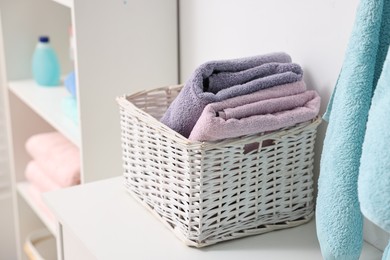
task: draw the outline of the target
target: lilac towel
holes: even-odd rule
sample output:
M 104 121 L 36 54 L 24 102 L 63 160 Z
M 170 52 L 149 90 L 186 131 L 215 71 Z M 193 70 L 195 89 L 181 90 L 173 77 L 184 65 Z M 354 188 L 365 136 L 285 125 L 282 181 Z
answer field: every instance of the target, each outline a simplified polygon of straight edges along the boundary
M 191 141 L 214 141 L 227 138 L 231 138 L 246 135 L 275 130 L 312 119 L 319 114 L 320 102 L 320 98 L 315 91 L 307 91 L 291 95 L 283 96 L 283 87 L 290 88 L 295 84 L 288 84 L 284 86 L 279 86 L 254 93 L 229 99 L 224 101 L 210 104 L 206 106 L 201 116 L 194 127 L 189 137 Z M 276 96 L 280 93 L 279 97 L 269 98 L 268 97 Z M 268 91 L 268 93 L 263 92 Z
M 217 61 L 208 62 L 197 68 L 189 79 L 180 93 L 167 110 L 160 121 L 185 137 L 188 137 L 206 105 L 211 103 L 225 100 L 234 97 L 244 95 L 255 92 L 259 90 L 275 86 L 298 81 L 302 79 L 302 68 L 297 64 L 293 64 L 289 55 L 282 53 L 275 53 L 265 55 L 233 60 Z
M 283 97 L 290 96 L 302 93 L 307 90 L 305 82 L 302 80 L 295 82 L 276 86 L 255 92 L 251 94 L 240 96 L 233 98 L 220 102 L 229 105 L 218 111 L 218 116 L 225 119 L 234 118 L 235 116 L 230 114 L 236 112 L 234 111 L 239 111 L 242 106 L 251 104 L 259 101 L 273 99 Z

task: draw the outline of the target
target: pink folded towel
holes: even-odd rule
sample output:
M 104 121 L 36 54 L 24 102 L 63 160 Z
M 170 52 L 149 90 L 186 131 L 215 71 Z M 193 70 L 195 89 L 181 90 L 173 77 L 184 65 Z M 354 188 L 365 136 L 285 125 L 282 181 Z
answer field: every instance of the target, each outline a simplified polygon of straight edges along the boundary
M 294 95 L 305 92 L 307 90 L 305 82 L 302 80 L 296 82 L 280 85 L 266 89 L 255 92 L 251 94 L 244 95 L 233 98 L 220 102 L 227 105 L 222 110 L 218 111 L 219 115 L 218 116 L 223 118 L 229 115 L 229 111 L 233 110 L 237 107 L 241 108 L 244 104 L 245 105 L 264 100 Z
M 66 187 L 78 184 L 80 183 L 80 156 L 78 148 L 64 137 L 64 136 L 57 132 L 52 132 L 48 133 L 44 133 L 32 136 L 26 141 L 26 149 L 28 152 L 37 163 L 42 171 L 46 173 L 50 178 L 52 180 L 61 187 Z
M 61 188 L 61 186 L 60 186 L 50 178 L 50 175 L 44 172 L 36 161 L 33 160 L 28 163 L 26 168 L 25 171 L 25 176 L 27 181 L 34 185 L 40 190 L 43 192 L 51 191 L 56 190 Z
M 191 141 L 212 141 L 275 130 L 312 119 L 318 115 L 320 106 L 320 98 L 315 91 L 295 92 L 290 90 L 294 89 L 294 84 L 299 84 L 301 91 L 303 82 L 299 82 L 275 87 L 271 89 L 263 90 L 247 95 L 240 96 L 216 103 L 212 103 L 206 106 L 201 116 L 194 127 L 189 137 Z

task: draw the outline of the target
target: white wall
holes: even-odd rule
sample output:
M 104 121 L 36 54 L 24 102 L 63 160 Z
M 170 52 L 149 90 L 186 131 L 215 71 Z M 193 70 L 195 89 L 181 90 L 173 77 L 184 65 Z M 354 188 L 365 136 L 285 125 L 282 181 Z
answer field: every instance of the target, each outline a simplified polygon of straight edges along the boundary
M 232 58 L 254 55 L 277 51 L 284 51 L 290 54 L 295 62 L 301 65 L 304 70 L 304 78 L 309 88 L 317 90 L 322 98 L 322 106 L 321 113 L 323 113 L 338 76 L 353 23 L 358 0 L 337 1 L 333 0 L 314 1 L 310 0 L 276 0 L 272 1 L 260 0 L 181 0 L 180 5 L 181 82 L 184 82 L 198 65 L 208 60 Z M 315 162 L 315 173 L 318 174 L 319 160 L 326 123 L 322 123 L 318 133 Z
M 295 62 L 300 64 L 304 70 L 304 78 L 309 88 L 317 90 L 322 98 L 321 115 L 325 110 L 331 93 L 335 84 L 344 59 L 344 55 L 354 20 L 358 0 L 348 0 L 344 1 L 328 0 L 317 1 L 309 0 L 275 0 L 271 1 L 261 0 L 180 0 L 180 14 L 181 82 L 185 82 L 195 68 L 202 63 L 209 60 L 232 58 L 254 55 L 277 51 L 284 51 L 290 54 Z M 371 223 L 366 222 L 364 231 L 366 240 L 382 250 L 386 246 L 389 236 Z M 315 167 L 314 171 L 317 179 L 319 171 L 319 166 L 322 144 L 327 124 L 323 122 L 319 128 L 316 146 Z

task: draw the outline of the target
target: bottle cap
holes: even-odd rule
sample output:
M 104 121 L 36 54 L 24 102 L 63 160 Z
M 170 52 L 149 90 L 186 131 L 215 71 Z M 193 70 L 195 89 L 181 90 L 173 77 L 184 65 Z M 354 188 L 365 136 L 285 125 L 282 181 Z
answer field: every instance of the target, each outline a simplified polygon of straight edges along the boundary
M 49 41 L 49 37 L 47 36 L 40 36 L 39 38 L 39 42 L 46 43 L 50 42 Z

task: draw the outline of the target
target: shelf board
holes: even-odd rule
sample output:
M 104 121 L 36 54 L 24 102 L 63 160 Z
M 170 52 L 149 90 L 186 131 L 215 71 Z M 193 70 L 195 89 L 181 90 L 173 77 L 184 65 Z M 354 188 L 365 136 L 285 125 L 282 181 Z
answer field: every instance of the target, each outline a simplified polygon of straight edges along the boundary
M 22 196 L 27 203 L 33 210 L 38 216 L 41 220 L 46 226 L 49 231 L 56 237 L 56 233 L 57 233 L 56 229 L 56 225 L 53 220 L 47 215 L 37 201 L 34 200 L 32 194 L 31 196 L 30 187 L 31 183 L 30 185 L 28 182 L 22 182 L 17 184 L 17 189 L 18 193 Z M 42 200 L 42 204 L 44 203 Z
M 315 219 L 301 226 L 254 236 L 233 240 L 208 247 L 198 249 L 185 246 L 172 232 L 125 190 L 123 183 L 123 177 L 116 177 L 43 194 L 43 199 L 52 210 L 58 220 L 63 225 L 63 230 L 67 230 L 79 239 L 79 243 L 98 259 L 193 259 L 212 260 L 219 259 L 230 260 L 241 259 L 276 259 L 317 260 L 322 258 L 316 232 Z M 377 260 L 381 258 L 382 252 L 365 242 L 360 260 Z M 99 237 L 95 234 L 105 234 Z
M 73 4 L 74 4 L 73 0 L 51 0 L 62 5 L 69 8 L 73 8 Z
M 77 146 L 80 147 L 81 142 L 80 139 L 80 133 L 79 126 L 75 123 L 63 113 L 61 106 L 62 99 L 70 95 L 67 91 L 64 86 L 56 87 L 44 87 L 38 86 L 32 79 L 30 80 L 10 81 L 8 85 L 10 91 L 12 92 L 44 119 Z

